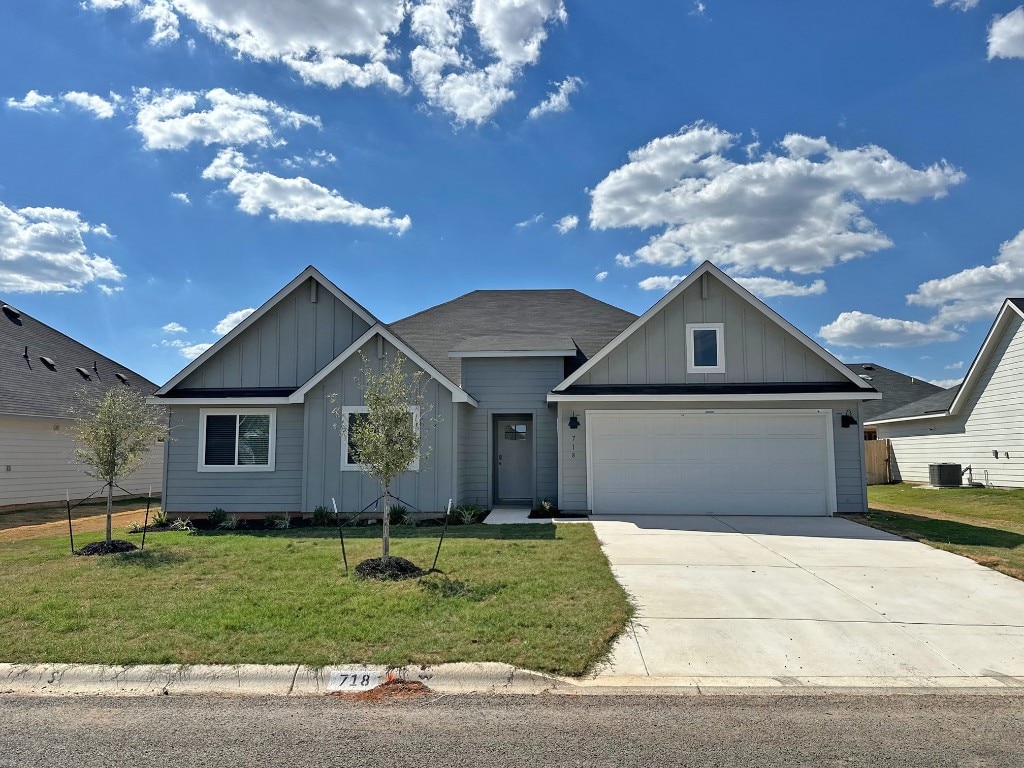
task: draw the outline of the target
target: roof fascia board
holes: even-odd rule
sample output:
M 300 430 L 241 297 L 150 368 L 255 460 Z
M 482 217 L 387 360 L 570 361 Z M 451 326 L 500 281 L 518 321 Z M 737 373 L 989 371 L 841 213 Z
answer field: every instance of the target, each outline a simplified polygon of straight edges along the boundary
M 948 410 L 948 415 L 956 415 L 961 412 L 971 392 L 975 387 L 994 350 L 1006 329 L 1009 321 L 1011 311 L 1024 318 L 1024 314 L 1009 300 L 1004 301 L 991 327 Z
M 457 351 L 448 353 L 448 358 L 494 358 L 517 357 L 571 357 L 576 355 L 576 349 L 566 350 L 528 350 L 506 351 Z
M 552 392 L 547 395 L 547 403 L 564 402 L 753 402 L 776 401 L 855 401 L 878 400 L 882 398 L 882 394 L 877 392 L 869 393 L 776 393 L 754 394 L 698 394 L 630 395 L 626 394 L 608 395 L 589 394 L 579 395 L 556 392 Z
M 371 326 L 380 322 L 364 308 L 348 296 L 311 265 L 304 270 L 233 329 L 226 334 L 158 390 L 155 394 L 160 395 L 165 394 L 214 356 L 223 348 L 255 323 L 288 295 L 308 279 L 312 278 L 325 287 L 335 297 Z
M 902 422 L 946 418 L 951 415 L 947 410 L 941 412 L 937 412 L 919 415 L 887 419 L 865 421 L 863 426 L 870 426 L 890 424 Z
M 556 387 L 554 391 L 562 391 L 576 381 L 619 346 L 680 294 L 696 282 L 698 278 L 705 274 L 710 273 L 740 298 L 762 313 L 765 317 L 790 333 L 808 349 L 861 389 L 872 389 L 870 385 L 818 344 L 709 261 L 705 261 L 686 278 L 657 302 L 646 312 L 576 371 Z
M 161 406 L 190 405 L 207 407 L 222 406 L 288 405 L 292 403 L 288 397 L 205 397 L 163 397 L 151 396 L 146 399 L 147 404 Z
M 406 343 L 394 334 L 384 325 L 378 322 L 372 327 L 287 399 L 292 403 L 302 403 L 310 390 L 321 382 L 374 337 L 379 335 L 390 343 L 434 379 L 451 392 L 453 402 L 465 402 L 477 407 L 480 403 L 431 365 Z

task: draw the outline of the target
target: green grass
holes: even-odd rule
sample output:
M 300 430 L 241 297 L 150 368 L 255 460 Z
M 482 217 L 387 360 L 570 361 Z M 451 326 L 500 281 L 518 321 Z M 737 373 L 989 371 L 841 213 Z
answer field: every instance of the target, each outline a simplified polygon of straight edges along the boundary
M 869 511 L 868 515 L 851 517 L 874 527 L 923 542 L 935 547 L 969 557 L 980 563 L 1020 579 L 1024 579 L 1024 490 L 969 488 L 932 490 L 901 484 L 868 487 Z
M 147 536 L 146 552 L 100 557 L 72 557 L 65 537 L 0 542 L 0 662 L 175 663 L 300 663 L 322 665 L 355 662 L 393 665 L 494 660 L 552 673 L 583 674 L 604 656 L 632 612 L 626 596 L 613 577 L 590 525 L 467 526 L 450 529 L 437 566 L 444 574 L 398 583 L 367 581 L 344 575 L 336 532 L 329 529 L 299 529 L 269 533 L 204 534 L 158 533 Z M 439 529 L 398 529 L 392 539 L 392 553 L 428 568 L 434 556 Z M 379 528 L 354 529 L 345 536 L 350 566 L 380 554 Z M 100 539 L 101 533 L 76 537 L 76 547 Z

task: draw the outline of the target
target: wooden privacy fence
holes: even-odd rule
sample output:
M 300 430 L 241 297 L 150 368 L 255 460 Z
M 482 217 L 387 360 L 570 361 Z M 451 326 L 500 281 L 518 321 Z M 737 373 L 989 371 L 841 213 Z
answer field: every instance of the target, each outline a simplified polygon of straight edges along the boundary
M 889 439 L 885 439 L 864 441 L 866 476 L 868 485 L 887 484 L 892 483 L 892 456 Z

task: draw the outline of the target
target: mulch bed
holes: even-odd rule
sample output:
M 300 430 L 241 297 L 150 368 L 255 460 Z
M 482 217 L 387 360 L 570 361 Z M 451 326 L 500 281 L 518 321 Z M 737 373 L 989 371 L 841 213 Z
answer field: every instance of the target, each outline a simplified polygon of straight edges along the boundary
M 357 565 L 355 570 L 358 575 L 364 578 L 371 578 L 386 581 L 395 581 L 414 578 L 424 575 L 425 572 L 413 563 L 403 558 L 390 556 L 387 560 L 376 558 L 366 560 Z
M 139 549 L 136 545 L 127 541 L 114 539 L 109 544 L 104 541 L 91 543 L 77 550 L 75 554 L 79 556 L 83 556 L 104 555 L 108 554 L 130 552 Z
M 574 513 L 558 511 L 545 512 L 544 510 L 537 509 L 531 511 L 529 515 L 529 519 L 589 519 L 589 515 L 584 513 Z

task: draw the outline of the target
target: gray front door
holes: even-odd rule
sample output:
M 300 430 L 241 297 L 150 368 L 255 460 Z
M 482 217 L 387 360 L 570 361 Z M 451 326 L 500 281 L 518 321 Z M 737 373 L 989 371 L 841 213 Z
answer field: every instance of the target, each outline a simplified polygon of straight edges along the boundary
M 517 503 L 532 504 L 534 495 L 533 484 L 533 450 L 532 419 L 528 417 L 500 417 L 495 420 L 495 452 L 496 478 L 495 501 L 502 503 Z

